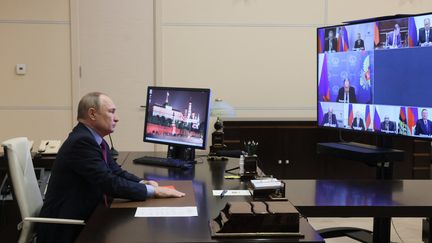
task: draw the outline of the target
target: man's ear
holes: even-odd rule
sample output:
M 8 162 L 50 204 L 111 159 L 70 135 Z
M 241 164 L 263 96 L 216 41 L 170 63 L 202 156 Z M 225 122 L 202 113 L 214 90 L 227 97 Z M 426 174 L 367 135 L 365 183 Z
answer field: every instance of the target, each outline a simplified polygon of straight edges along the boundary
M 89 108 L 88 111 L 88 115 L 89 119 L 94 120 L 96 120 L 96 109 L 94 108 Z

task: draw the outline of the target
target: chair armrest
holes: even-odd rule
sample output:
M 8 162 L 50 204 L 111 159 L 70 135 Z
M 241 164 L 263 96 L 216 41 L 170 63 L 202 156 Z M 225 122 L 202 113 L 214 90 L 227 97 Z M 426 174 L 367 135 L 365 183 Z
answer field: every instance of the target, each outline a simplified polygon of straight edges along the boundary
M 85 225 L 85 224 L 84 220 L 69 219 L 57 218 L 52 218 L 34 217 L 25 217 L 23 221 L 29 221 L 39 223 L 43 223 L 62 224 L 70 224 L 81 225 Z
M 70 224 L 85 225 L 84 220 L 76 219 L 69 219 L 55 218 L 51 218 L 33 217 L 25 217 L 22 221 L 18 223 L 17 228 L 19 230 L 21 230 L 23 226 L 24 221 L 28 221 L 36 223 L 55 224 Z
M 21 230 L 23 226 L 24 221 L 26 221 L 38 223 L 43 223 L 60 224 L 64 224 L 81 225 L 85 225 L 85 224 L 84 220 L 69 219 L 57 218 L 53 218 L 35 217 L 25 217 L 19 224 L 18 222 L 17 229 L 20 230 Z

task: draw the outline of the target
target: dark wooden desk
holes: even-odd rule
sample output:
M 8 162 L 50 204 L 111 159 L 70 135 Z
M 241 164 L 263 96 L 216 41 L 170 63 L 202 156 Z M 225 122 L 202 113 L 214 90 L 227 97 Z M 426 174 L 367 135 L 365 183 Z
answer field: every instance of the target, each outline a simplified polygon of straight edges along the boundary
M 212 196 L 212 189 L 245 189 L 246 185 L 238 180 L 227 180 L 223 179 L 224 171 L 237 165 L 237 161 L 209 161 L 205 158 L 198 158 L 198 163 L 194 169 L 186 170 L 148 166 L 138 165 L 133 164 L 132 159 L 145 155 L 142 153 L 137 153 L 131 152 L 126 158 L 123 168 L 137 175 L 156 180 L 170 179 L 187 180 L 193 180 L 193 184 L 199 217 L 159 218 L 134 218 L 135 209 L 109 209 L 102 207 L 97 208 L 89 220 L 77 240 L 77 242 L 171 242 L 216 242 L 224 240 L 211 238 L 209 228 L 209 220 L 217 216 L 219 210 L 223 208 L 228 201 L 241 200 L 250 200 L 250 197 L 231 197 L 227 196 L 223 198 Z M 265 241 L 280 242 L 325 242 L 309 224 L 305 219 L 301 219 L 300 231 L 305 235 L 304 237 L 256 239 L 246 238 L 241 240 L 235 238 L 235 242 Z M 233 241 L 233 239 L 227 239 L 226 241 Z
M 430 191 L 432 187 L 432 180 L 286 180 L 286 195 L 294 206 L 306 217 L 374 217 L 373 242 L 390 242 L 390 220 L 386 220 L 392 217 L 432 217 L 432 195 Z M 385 220 L 379 221 L 380 218 Z

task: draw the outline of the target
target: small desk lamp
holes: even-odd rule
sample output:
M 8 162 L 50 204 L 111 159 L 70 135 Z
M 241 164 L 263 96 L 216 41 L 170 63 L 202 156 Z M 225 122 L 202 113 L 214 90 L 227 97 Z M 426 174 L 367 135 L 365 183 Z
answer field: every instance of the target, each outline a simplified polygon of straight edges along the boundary
M 212 144 L 210 147 L 210 155 L 214 155 L 217 151 L 226 148 L 226 146 L 224 143 L 223 122 L 222 123 L 221 117 L 233 117 L 235 116 L 235 112 L 233 107 L 221 99 L 217 98 L 211 105 L 210 116 L 214 117 L 218 117 L 214 125 L 215 130 L 212 134 Z

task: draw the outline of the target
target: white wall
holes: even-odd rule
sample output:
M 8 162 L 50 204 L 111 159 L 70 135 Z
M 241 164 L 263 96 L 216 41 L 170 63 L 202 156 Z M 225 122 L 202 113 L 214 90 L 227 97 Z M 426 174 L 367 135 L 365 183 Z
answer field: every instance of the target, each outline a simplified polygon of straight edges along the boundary
M 111 0 L 76 0 L 72 11 L 77 18 L 73 25 L 76 30 L 73 41 L 77 44 L 73 50 L 78 52 L 75 63 L 81 68 L 81 77 L 75 74 L 73 82 L 76 92 L 74 99 L 74 104 L 78 104 L 80 98 L 87 93 L 93 91 L 101 91 L 107 93 L 114 101 L 117 107 L 117 113 L 120 120 L 112 137 L 116 150 L 154 150 L 154 145 L 143 142 L 144 111 L 140 106 L 145 104 L 147 86 L 154 83 L 154 59 L 153 0 L 129 0 L 125 1 Z
M 400 13 L 418 13 L 432 10 L 432 2 L 424 0 L 417 1 L 413 0 L 377 1 L 329 0 L 325 1 L 307 0 L 300 1 L 270 0 L 162 0 L 157 3 L 158 20 L 156 29 L 157 61 L 157 83 L 163 85 L 175 85 L 209 87 L 213 90 L 214 98 L 221 98 L 235 107 L 238 117 L 253 117 L 316 118 L 316 27 L 337 24 L 343 21 Z
M 432 11 L 432 2 L 428 0 L 387 0 L 383 1 L 333 0 L 305 0 L 299 1 L 277 0 L 129 0 L 122 1 L 80 0 L 2 0 L 0 4 L 0 119 L 0 141 L 15 136 L 28 136 L 37 143 L 42 139 L 63 139 L 72 128 L 78 99 L 86 92 L 97 89 L 111 94 L 119 107 L 121 122 L 114 136 L 116 147 L 121 150 L 152 149 L 152 145 L 141 143 L 143 114 L 138 106 L 144 102 L 145 87 L 150 84 L 212 88 L 214 97 L 219 97 L 232 104 L 237 110 L 238 117 L 315 118 L 316 80 L 315 29 L 320 26 L 338 24 L 342 21 L 403 13 L 420 13 Z M 14 75 L 14 68 L 17 63 L 26 63 L 29 71 L 25 76 Z M 83 77 L 78 76 L 79 65 L 83 65 Z M 87 21 L 90 25 L 80 26 L 80 18 Z
M 2 0 L 0 4 L 0 120 L 0 141 L 17 136 L 27 136 L 37 144 L 43 139 L 63 139 L 71 129 L 71 88 L 70 33 L 69 0 L 40 0 L 36 1 L 20 0 Z M 27 75 L 15 75 L 15 67 L 18 63 L 27 65 Z

